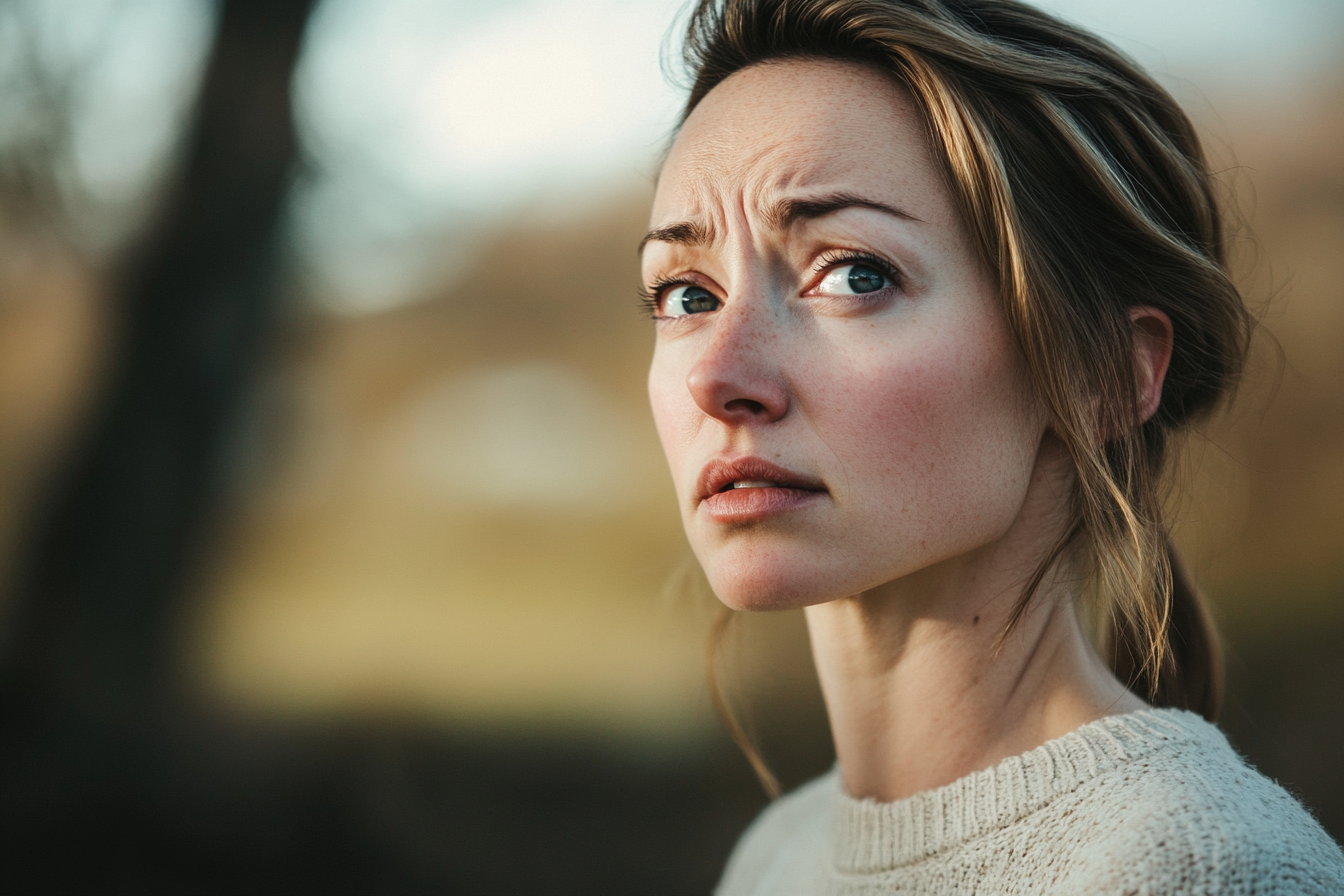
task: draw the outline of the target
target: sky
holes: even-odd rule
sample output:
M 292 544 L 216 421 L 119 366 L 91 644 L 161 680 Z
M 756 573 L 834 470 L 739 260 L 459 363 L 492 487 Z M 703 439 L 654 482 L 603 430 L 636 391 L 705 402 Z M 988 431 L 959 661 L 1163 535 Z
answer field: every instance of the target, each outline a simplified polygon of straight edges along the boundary
M 472 255 L 473 238 L 524 201 L 572 216 L 611 194 L 646 188 L 684 95 L 674 52 L 685 8 L 683 0 L 505 0 L 489 4 L 459 0 L 327 0 L 314 21 L 297 81 L 304 131 L 319 171 L 296 202 L 296 235 L 312 270 L 326 281 L 315 292 L 334 310 L 350 313 L 376 311 L 403 298 L 429 258 L 440 278 Z M 1344 34 L 1344 2 L 1309 0 L 1044 0 L 1041 6 L 1108 36 L 1165 80 L 1183 102 L 1207 103 L 1211 94 L 1262 94 L 1280 91 L 1332 61 Z
M 64 144 L 64 154 L 52 161 L 66 192 L 65 201 L 78 210 L 76 226 L 96 254 L 126 238 L 137 215 L 173 153 L 183 113 L 198 84 L 202 54 L 214 25 L 214 7 L 203 0 L 11 0 L 0 5 L 0 124 L 0 154 L 23 145 Z M 69 119 L 51 115 L 54 93 L 68 91 Z M 64 123 L 70 127 L 68 142 L 51 139 Z M 45 79 L 25 78 L 25 70 L 44 73 Z
M 405 299 L 420 279 L 446 276 L 498 222 L 524 205 L 562 221 L 616 196 L 647 187 L 684 93 L 674 52 L 685 0 L 323 0 L 307 33 L 294 87 L 308 170 L 295 192 L 291 221 L 298 256 L 327 309 L 348 315 L 375 312 Z M 194 89 L 215 9 L 207 0 L 27 0 L 43 22 L 47 53 L 93 59 L 79 99 L 74 157 L 69 176 L 81 189 L 115 207 L 143 193 L 171 154 L 176 125 Z M 1334 65 L 1344 45 L 1344 0 L 1040 0 L 1039 5 L 1110 38 L 1157 74 L 1183 102 L 1211 105 L 1281 95 L 1312 74 Z M 5 139 L 5 104 L 0 102 L 0 143 Z

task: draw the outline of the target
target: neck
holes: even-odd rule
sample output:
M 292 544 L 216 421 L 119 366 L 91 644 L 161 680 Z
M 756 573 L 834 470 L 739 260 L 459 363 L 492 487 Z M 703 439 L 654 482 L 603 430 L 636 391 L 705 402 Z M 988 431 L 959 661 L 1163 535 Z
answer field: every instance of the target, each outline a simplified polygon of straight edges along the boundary
M 1058 529 L 1016 525 L 1002 540 L 969 555 L 939 564 L 857 596 L 806 608 L 814 656 L 830 719 L 842 780 L 851 796 L 891 801 L 949 783 L 1105 716 L 1143 708 L 1143 702 L 1125 690 L 1089 645 L 1077 618 L 1068 576 L 1049 576 L 1033 598 L 1030 609 L 1006 637 L 1001 637 L 1024 585 L 1021 557 L 1040 557 L 1051 539 L 1038 536 Z

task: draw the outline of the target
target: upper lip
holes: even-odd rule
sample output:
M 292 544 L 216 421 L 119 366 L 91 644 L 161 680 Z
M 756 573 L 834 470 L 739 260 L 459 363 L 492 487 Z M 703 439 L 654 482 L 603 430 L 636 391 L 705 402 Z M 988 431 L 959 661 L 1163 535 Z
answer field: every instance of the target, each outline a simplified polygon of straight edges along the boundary
M 757 457 L 717 458 L 707 463 L 700 473 L 697 484 L 698 500 L 702 500 L 723 490 L 732 483 L 741 480 L 770 481 L 782 487 L 811 491 L 826 491 L 823 483 L 816 478 L 797 473 Z

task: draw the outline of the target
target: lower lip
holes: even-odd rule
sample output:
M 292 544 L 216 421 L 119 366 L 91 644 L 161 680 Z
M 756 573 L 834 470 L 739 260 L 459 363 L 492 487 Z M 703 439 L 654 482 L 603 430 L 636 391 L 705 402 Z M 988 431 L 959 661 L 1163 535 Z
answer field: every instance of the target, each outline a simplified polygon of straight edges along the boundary
M 764 487 L 760 488 L 738 488 L 716 493 L 704 499 L 701 504 L 702 509 L 716 522 L 747 522 L 765 519 L 780 514 L 797 510 L 823 498 L 826 492 L 780 487 Z

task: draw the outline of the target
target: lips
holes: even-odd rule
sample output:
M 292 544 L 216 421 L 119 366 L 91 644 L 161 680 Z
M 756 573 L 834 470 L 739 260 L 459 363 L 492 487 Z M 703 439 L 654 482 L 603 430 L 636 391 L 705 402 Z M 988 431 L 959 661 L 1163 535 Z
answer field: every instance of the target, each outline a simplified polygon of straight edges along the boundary
M 721 522 L 746 522 L 798 509 L 825 496 L 827 492 L 821 480 L 796 473 L 760 458 L 746 457 L 735 459 L 716 459 L 707 464 L 702 471 L 697 484 L 697 496 L 700 509 Z

